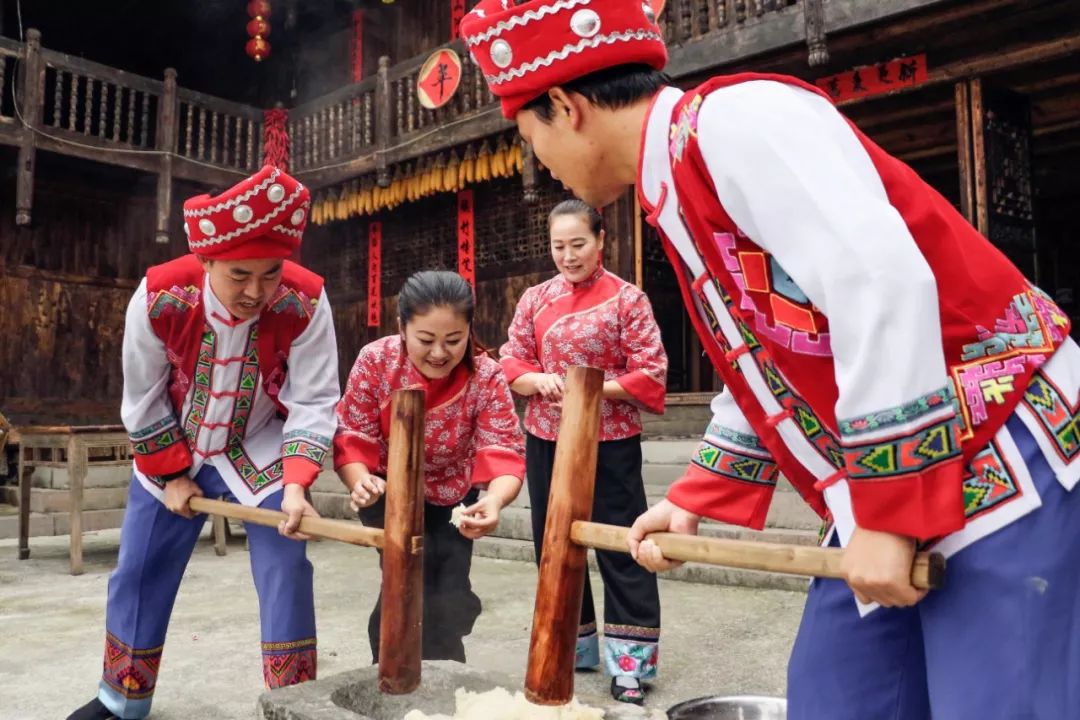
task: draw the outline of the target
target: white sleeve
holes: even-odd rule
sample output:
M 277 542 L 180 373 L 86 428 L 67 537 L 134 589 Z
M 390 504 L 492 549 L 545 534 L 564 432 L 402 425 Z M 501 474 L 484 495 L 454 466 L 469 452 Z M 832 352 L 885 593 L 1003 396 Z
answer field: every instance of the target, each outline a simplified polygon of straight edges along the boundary
M 310 323 L 301 335 L 294 340 L 290 350 L 287 374 L 277 399 L 289 410 L 284 427 L 282 450 L 286 483 L 298 483 L 309 487 L 320 470 L 326 453 L 330 449 L 336 426 L 335 408 L 340 397 L 337 346 L 332 313 L 325 290 L 323 290 Z
M 183 437 L 168 390 L 171 367 L 164 344 L 153 331 L 147 309 L 147 283 L 145 277 L 136 290 L 127 309 L 122 347 L 123 387 L 121 418 L 132 440 L 136 466 L 144 474 L 156 476 L 182 471 L 191 466 L 191 456 Z
M 865 148 L 840 113 L 826 99 L 801 88 L 774 81 L 752 81 L 713 92 L 703 103 L 699 118 L 699 145 L 719 199 L 734 222 L 777 261 L 816 307 L 828 317 L 839 396 L 835 410 L 841 420 L 897 408 L 928 394 L 941 391 L 947 382 L 935 278 L 898 211 L 890 204 L 882 182 Z

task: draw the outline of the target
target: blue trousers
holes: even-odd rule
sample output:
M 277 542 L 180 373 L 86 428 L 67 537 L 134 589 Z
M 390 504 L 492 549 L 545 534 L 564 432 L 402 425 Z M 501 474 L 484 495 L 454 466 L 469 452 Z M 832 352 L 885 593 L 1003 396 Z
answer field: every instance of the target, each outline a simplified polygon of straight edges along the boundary
M 788 720 L 1069 720 L 1080 718 L 1080 492 L 1069 493 L 1059 484 L 1025 425 L 1014 416 L 1007 426 L 1024 458 L 1043 503 L 1039 508 L 949 557 L 945 586 L 911 608 L 877 610 L 860 619 L 851 590 L 841 580 L 814 580 L 788 669 Z
M 190 520 L 170 512 L 133 477 L 122 527 L 118 566 L 109 579 L 104 666 L 98 697 L 113 714 L 126 719 L 143 718 L 149 714 L 169 621 L 179 585 L 207 516 L 201 514 Z M 313 594 L 313 569 L 306 557 L 306 543 L 284 538 L 273 528 L 245 523 L 250 549 L 250 562 L 259 600 L 264 678 L 268 688 L 294 684 L 315 678 L 317 662 Z M 195 479 L 207 497 L 232 497 L 214 467 L 205 464 Z M 260 504 L 262 508 L 279 510 L 283 493 L 275 491 Z

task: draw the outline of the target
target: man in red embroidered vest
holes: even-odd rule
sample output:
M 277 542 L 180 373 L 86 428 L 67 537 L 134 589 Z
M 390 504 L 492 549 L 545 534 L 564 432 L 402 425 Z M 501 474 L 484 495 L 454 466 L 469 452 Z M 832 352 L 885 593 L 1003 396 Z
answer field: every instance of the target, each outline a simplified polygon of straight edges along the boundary
M 1080 475 L 1080 349 L 1068 336 L 1068 319 L 938 193 L 853 127 L 817 89 L 791 77 L 748 74 L 717 77 L 686 93 L 671 86 L 661 71 L 667 56 L 651 3 L 640 0 L 482 0 L 462 22 L 462 36 L 502 107 L 545 166 L 586 203 L 603 207 L 634 184 L 677 274 L 692 321 L 726 387 L 713 403 L 714 418 L 684 477 L 631 530 L 631 549 L 646 568 L 672 567 L 643 535 L 654 530 L 696 531 L 700 516 L 761 528 L 781 472 L 815 510 L 834 521 L 827 542 L 844 546 L 848 582 L 814 581 L 788 671 L 790 719 L 1071 718 L 1080 704 L 1080 633 L 1068 631 L 1080 618 L 1080 493 L 1070 493 Z M 948 587 L 925 596 L 908 583 L 913 554 L 920 543 L 950 555 Z
M 339 395 L 336 340 L 322 279 L 288 260 L 300 244 L 310 204 L 309 190 L 281 170 L 269 166 L 220 195 L 194 197 L 184 204 L 185 229 L 192 254 L 150 269 L 131 300 L 126 319 L 123 349 L 124 387 L 122 414 L 136 455 L 117 568 L 110 578 L 103 677 L 97 697 L 70 718 L 142 718 L 149 714 L 169 619 L 180 581 L 206 517 L 188 509 L 191 496 L 225 497 L 243 504 L 284 511 L 289 517 L 277 530 L 246 524 L 253 574 L 260 604 L 264 679 L 268 688 L 299 683 L 316 677 L 316 646 L 311 564 L 306 557 L 306 538 L 295 532 L 302 516 L 317 514 L 304 495 L 319 471 L 336 427 L 334 411 Z

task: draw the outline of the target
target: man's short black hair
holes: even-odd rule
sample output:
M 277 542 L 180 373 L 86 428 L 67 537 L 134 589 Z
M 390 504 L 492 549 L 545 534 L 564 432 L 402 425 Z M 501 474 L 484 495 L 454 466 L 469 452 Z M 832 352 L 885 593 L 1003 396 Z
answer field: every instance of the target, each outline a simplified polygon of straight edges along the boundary
M 629 106 L 643 99 L 649 99 L 665 86 L 672 84 L 670 79 L 665 73 L 643 64 L 615 66 L 594 72 L 560 85 L 565 91 L 580 94 L 595 106 L 613 110 Z M 547 92 L 526 104 L 523 109 L 532 111 L 542 120 L 547 123 L 553 119 L 553 105 Z

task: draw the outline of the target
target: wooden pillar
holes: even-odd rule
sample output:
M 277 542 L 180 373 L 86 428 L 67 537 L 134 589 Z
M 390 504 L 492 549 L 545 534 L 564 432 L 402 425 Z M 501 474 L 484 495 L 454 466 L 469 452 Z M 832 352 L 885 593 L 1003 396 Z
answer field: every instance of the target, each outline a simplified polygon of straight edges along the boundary
M 42 108 L 42 95 L 44 87 L 44 66 L 41 59 L 41 32 L 32 28 L 26 31 L 25 53 L 21 67 L 19 107 L 24 123 L 22 138 L 19 147 L 16 170 L 16 225 L 25 226 L 31 224 L 36 154 L 36 131 L 40 124 Z
M 172 175 L 173 159 L 176 149 L 178 126 L 177 71 L 172 68 L 166 68 L 164 75 L 164 92 L 159 104 L 158 113 L 156 147 L 161 152 L 157 186 L 155 242 L 159 244 L 168 244 L 170 240 L 169 235 L 169 217 L 171 212 L 173 179 Z
M 575 647 L 587 562 L 587 549 L 570 541 L 570 532 L 573 521 L 590 519 L 592 512 L 598 449 L 600 406 L 602 398 L 603 374 L 599 369 L 574 366 L 568 372 L 558 441 L 555 455 L 536 597 L 526 681 L 526 696 L 529 701 L 542 705 L 561 705 L 569 702 L 573 695 L 575 666 Z
M 424 503 L 424 393 L 420 390 L 397 390 L 392 395 L 388 461 L 383 559 L 382 604 L 379 656 L 379 690 L 389 694 L 406 694 L 416 689 L 420 683 L 422 640 Z
M 605 253 L 608 269 L 629 282 L 635 282 L 634 246 L 636 194 L 632 189 L 603 210 L 603 214 L 606 231 L 605 238 Z
M 812 67 L 817 67 L 826 64 L 829 60 L 829 54 L 827 49 L 823 0 L 803 0 L 806 40 L 808 48 L 808 64 Z
M 529 204 L 536 204 L 539 200 L 539 193 L 538 189 L 539 179 L 539 170 L 533 149 L 531 144 L 525 143 L 522 148 L 523 156 L 522 182 L 525 202 Z
M 970 88 L 968 79 L 957 82 L 954 89 L 957 126 L 958 165 L 960 188 L 960 209 L 962 214 L 972 225 L 976 225 L 975 212 L 975 178 L 972 151 L 972 110 L 970 102 Z
M 69 478 L 69 495 L 70 501 L 69 516 L 70 530 L 69 549 L 70 571 L 71 575 L 83 575 L 82 540 L 84 483 L 88 470 L 88 450 L 85 444 L 79 440 L 79 436 L 72 431 L 67 444 L 67 467 Z
M 376 108 L 375 113 L 375 159 L 377 183 L 381 187 L 389 187 L 391 178 L 388 169 L 386 152 L 390 145 L 392 124 L 393 120 L 391 107 L 392 101 L 389 75 L 390 59 L 387 55 L 379 56 L 376 82 L 375 97 Z
M 635 188 L 633 195 L 634 199 L 633 249 L 634 271 L 634 282 L 639 289 L 644 289 L 643 264 L 643 242 L 642 211 L 639 198 Z

